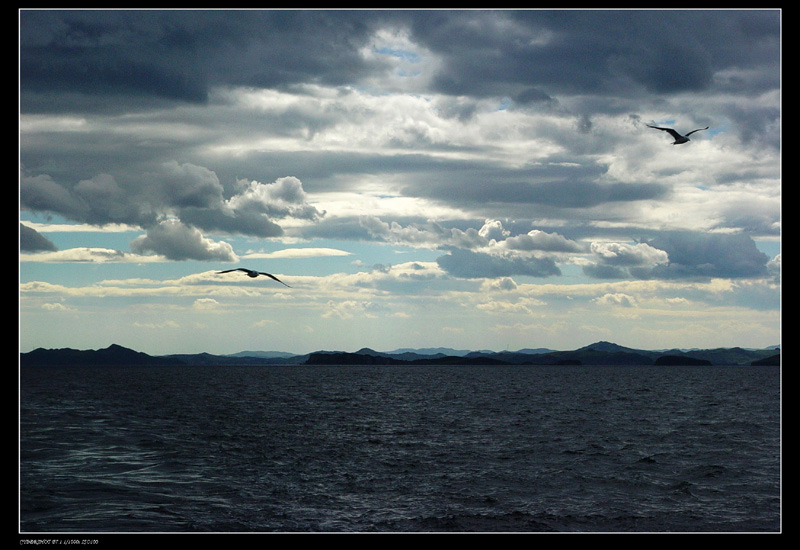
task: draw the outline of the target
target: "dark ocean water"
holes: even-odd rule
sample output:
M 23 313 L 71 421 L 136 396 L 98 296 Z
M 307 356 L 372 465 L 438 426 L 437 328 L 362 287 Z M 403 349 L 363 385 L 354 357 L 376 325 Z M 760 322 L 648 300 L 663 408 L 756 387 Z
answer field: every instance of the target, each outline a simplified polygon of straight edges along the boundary
M 235 367 L 27 368 L 20 373 L 20 532 L 432 532 L 512 532 L 573 531 L 596 532 L 775 532 L 781 530 L 780 427 L 780 369 L 776 367 Z

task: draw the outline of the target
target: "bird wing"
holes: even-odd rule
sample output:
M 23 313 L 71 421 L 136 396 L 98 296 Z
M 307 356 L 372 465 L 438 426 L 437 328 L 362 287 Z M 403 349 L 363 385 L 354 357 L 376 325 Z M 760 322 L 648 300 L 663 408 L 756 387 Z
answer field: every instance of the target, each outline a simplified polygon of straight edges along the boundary
M 232 272 L 236 271 L 240 271 L 248 274 L 255 273 L 257 273 L 254 271 L 249 269 L 243 268 L 234 268 L 234 269 L 222 271 L 218 272 L 219 274 Z M 254 276 L 256 275 L 251 275 Z
M 659 130 L 668 132 L 670 134 L 676 139 L 683 137 L 678 132 L 671 128 L 663 128 L 655 126 L 649 125 L 647 125 L 648 127 Z
M 292 288 L 290 286 L 271 274 L 263 272 L 259 272 L 259 274 L 264 275 L 290 288 Z
M 702 128 L 696 129 L 687 133 L 686 135 L 687 137 L 692 134 L 698 131 L 706 130 L 710 127 L 704 127 L 706 128 Z

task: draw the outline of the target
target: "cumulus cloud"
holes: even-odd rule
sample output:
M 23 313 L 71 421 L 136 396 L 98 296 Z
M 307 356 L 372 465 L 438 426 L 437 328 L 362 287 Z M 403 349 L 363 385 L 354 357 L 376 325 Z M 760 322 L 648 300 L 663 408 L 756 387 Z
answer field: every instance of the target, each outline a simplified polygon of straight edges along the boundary
M 743 234 L 723 234 L 676 231 L 662 234 L 647 242 L 652 246 L 667 253 L 669 257 L 668 263 L 655 266 L 651 270 L 639 274 L 659 278 L 714 277 L 729 278 L 743 278 L 762 277 L 768 274 L 767 264 L 770 258 L 758 249 L 751 237 Z
M 255 181 L 238 181 L 240 191 L 226 202 L 226 207 L 236 213 L 256 213 L 278 218 L 291 217 L 301 219 L 316 220 L 324 214 L 308 203 L 307 198 L 301 181 L 295 177 L 282 177 L 272 183 L 266 184 Z
M 135 253 L 144 254 L 153 253 L 161 255 L 173 260 L 210 260 L 231 262 L 236 261 L 237 257 L 230 244 L 221 241 L 217 242 L 202 236 L 198 229 L 188 226 L 176 220 L 166 220 L 148 229 L 147 234 L 139 237 L 131 243 L 131 248 Z
M 404 226 L 396 221 L 386 222 L 375 216 L 363 216 L 359 218 L 359 225 L 365 229 L 371 238 L 408 246 L 429 248 L 456 247 L 470 249 L 488 245 L 490 241 L 487 237 L 484 229 L 467 228 L 466 230 L 445 227 L 441 224 L 431 220 L 423 224 L 412 223 Z
M 265 238 L 278 237 L 284 234 L 283 228 L 277 223 L 271 220 L 266 214 L 255 211 L 238 212 L 219 208 L 208 208 L 204 209 L 192 208 L 185 208 L 180 211 L 180 219 L 187 224 L 206 231 L 218 231 L 228 233 L 260 237 Z
M 584 266 L 583 271 L 591 277 L 605 279 L 624 279 L 631 276 L 630 268 L 638 269 L 639 274 L 642 270 L 669 263 L 669 254 L 646 243 L 593 242 L 589 247 L 597 262 Z
M 217 174 L 207 168 L 189 163 L 180 164 L 176 161 L 170 161 L 163 164 L 160 172 L 152 176 L 157 183 L 158 202 L 163 203 L 178 209 L 188 207 L 215 207 L 222 201 L 223 193 L 223 188 L 218 178 Z
M 619 266 L 649 266 L 668 263 L 669 259 L 668 253 L 653 247 L 646 243 L 638 243 L 634 245 L 627 243 L 599 242 L 595 242 L 590 245 L 591 252 L 601 259 L 602 262 L 608 265 Z
M 771 275 L 777 279 L 779 279 L 781 275 L 781 254 L 778 254 L 777 256 L 768 262 L 767 267 Z
M 61 215 L 67 219 L 93 225 L 126 224 L 150 229 L 166 217 L 174 217 L 186 225 L 206 231 L 216 231 L 262 237 L 275 237 L 284 234 L 278 221 L 289 218 L 316 222 L 326 214 L 309 203 L 301 181 L 294 177 L 282 177 L 269 184 L 251 180 L 238 180 L 228 198 L 217 174 L 204 166 L 168 161 L 138 175 L 124 174 L 121 178 L 105 172 L 73 184 L 58 181 L 46 174 L 33 175 L 24 170 L 20 179 L 20 205 L 23 210 Z
M 683 279 L 716 277 L 721 278 L 748 278 L 769 276 L 771 259 L 756 247 L 755 243 L 749 236 L 741 234 L 705 233 L 686 231 L 669 231 L 645 242 L 633 245 L 628 243 L 592 243 L 591 249 L 597 262 L 583 268 L 586 274 L 594 277 L 615 279 L 631 277 L 646 279 Z
M 501 220 L 487 219 L 482 227 L 478 231 L 478 235 L 490 241 L 492 240 L 499 241 L 506 239 L 510 235 L 510 231 L 504 228 Z
M 188 207 L 180 209 L 178 213 L 181 220 L 207 231 L 216 230 L 232 233 L 262 237 L 275 237 L 283 235 L 283 229 L 275 220 L 290 218 L 311 221 L 317 221 L 325 214 L 309 203 L 301 181 L 294 177 L 282 177 L 271 183 L 263 183 L 253 180 L 237 180 L 236 191 L 229 199 L 212 204 L 205 208 Z
M 482 287 L 486 289 L 492 291 L 502 291 L 506 292 L 515 290 L 519 287 L 512 278 L 508 277 L 503 277 L 499 279 L 488 280 Z
M 87 211 L 86 205 L 72 195 L 68 189 L 58 184 L 48 174 L 31 175 L 23 173 L 20 178 L 20 204 L 21 208 L 36 212 L 52 212 L 62 214 L 71 219 L 85 219 Z
M 585 251 L 585 247 L 579 243 L 566 238 L 557 233 L 549 233 L 539 230 L 532 230 L 526 234 L 510 237 L 504 241 L 504 245 L 511 250 L 532 251 L 536 250 L 550 252 L 558 252 L 577 253 Z
M 663 232 L 653 239 L 633 245 L 628 243 L 592 243 L 591 249 L 597 262 L 584 268 L 584 272 L 593 277 L 614 279 L 631 277 L 649 279 L 731 278 L 744 278 L 763 277 L 769 274 L 770 258 L 756 248 L 755 242 L 745 234 L 724 234 L 683 231 Z
M 144 226 L 153 223 L 159 216 L 185 204 L 196 202 L 208 185 L 208 180 L 202 178 L 178 177 L 177 171 L 186 169 L 188 165 L 179 168 L 176 163 L 166 163 L 164 172 L 144 174 L 137 180 L 120 182 L 113 174 L 101 173 L 73 184 L 67 181 L 57 181 L 48 174 L 31 174 L 24 170 L 20 180 L 20 205 L 22 209 L 60 215 L 70 220 L 96 225 L 102 225 L 119 223 Z
M 481 278 L 488 277 L 492 278 L 509 277 L 516 275 L 525 275 L 535 277 L 547 277 L 561 274 L 560 270 L 552 259 L 531 257 L 508 257 L 459 249 L 454 249 L 448 254 L 437 258 L 438 265 L 449 274 L 461 278 Z
M 608 293 L 593 300 L 597 304 L 609 306 L 631 307 L 635 307 L 637 303 L 636 299 L 632 296 L 622 293 Z
M 200 310 L 212 310 L 219 306 L 219 302 L 212 298 L 198 298 L 193 302 L 193 307 Z

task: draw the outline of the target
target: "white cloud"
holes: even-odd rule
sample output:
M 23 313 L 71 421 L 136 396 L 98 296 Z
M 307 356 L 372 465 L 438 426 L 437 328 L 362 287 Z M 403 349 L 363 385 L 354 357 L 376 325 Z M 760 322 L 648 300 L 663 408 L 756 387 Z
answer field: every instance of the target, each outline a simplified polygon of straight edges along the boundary
M 503 277 L 499 279 L 494 279 L 488 280 L 483 283 L 482 288 L 487 291 L 512 291 L 517 289 L 518 287 L 517 283 L 510 277 Z
M 36 262 L 51 263 L 74 262 L 81 263 L 85 262 L 92 263 L 145 263 L 166 261 L 165 256 L 132 254 L 117 250 L 102 248 L 79 247 L 51 252 L 33 253 L 20 253 L 19 262 Z
M 353 254 L 343 250 L 331 248 L 309 247 L 307 248 L 292 248 L 279 250 L 267 253 L 261 253 L 255 252 L 246 254 L 240 257 L 245 260 L 250 259 L 305 258 L 321 257 L 344 256 Z
M 307 202 L 307 197 L 301 181 L 294 177 L 280 177 L 274 183 L 264 184 L 257 181 L 238 181 L 240 191 L 230 199 L 226 201 L 226 207 L 235 212 L 255 212 L 277 218 L 290 217 L 305 219 L 314 219 L 324 215 Z
M 493 240 L 498 241 L 504 240 L 510 235 L 510 231 L 509 231 L 503 227 L 502 221 L 499 220 L 487 219 L 482 227 L 479 229 L 478 234 L 489 241 Z
M 61 303 L 55 302 L 57 303 L 46 303 L 42 304 L 41 308 L 47 311 L 64 312 L 69 311 L 74 309 L 69 307 L 68 307 Z
M 596 303 L 600 305 L 628 307 L 637 307 L 637 302 L 635 298 L 629 295 L 621 293 L 615 293 L 613 294 L 606 294 L 593 300 Z
M 617 266 L 651 266 L 669 263 L 669 257 L 667 253 L 662 250 L 657 249 L 645 243 L 638 243 L 634 245 L 626 243 L 593 242 L 590 246 L 591 252 L 607 264 Z
M 139 227 L 123 224 L 107 224 L 100 226 L 82 223 L 83 224 L 51 223 L 44 223 L 32 221 L 25 221 L 24 224 L 41 233 L 121 233 L 139 231 Z
M 548 252 L 563 252 L 576 253 L 585 252 L 585 247 L 579 243 L 570 240 L 557 233 L 549 233 L 539 230 L 534 229 L 524 235 L 510 237 L 503 242 L 504 246 L 512 250 L 531 251 L 536 250 Z
M 215 299 L 211 298 L 199 298 L 194 301 L 193 305 L 196 309 L 203 310 L 212 310 L 219 306 L 219 302 Z
M 166 320 L 167 321 L 150 323 L 135 321 L 132 324 L 133 327 L 146 329 L 151 330 L 175 329 L 179 329 L 180 325 L 174 321 Z

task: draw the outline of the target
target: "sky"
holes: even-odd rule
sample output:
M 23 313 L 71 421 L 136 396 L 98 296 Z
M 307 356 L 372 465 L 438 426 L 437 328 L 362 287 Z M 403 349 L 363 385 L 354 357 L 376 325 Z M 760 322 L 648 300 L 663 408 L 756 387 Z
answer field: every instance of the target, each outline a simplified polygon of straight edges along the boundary
M 100 349 L 115 344 L 154 354 L 273 350 L 291 352 L 438 347 L 497 350 L 529 348 L 574 349 L 602 340 L 641 349 L 773 346 L 781 342 L 781 10 L 375 10 L 91 10 L 20 10 L 19 15 L 19 351 L 46 348 Z M 709 126 L 682 145 L 649 125 L 674 128 L 682 133 Z M 292 288 L 263 277 L 216 272 L 241 267 L 272 273 Z

